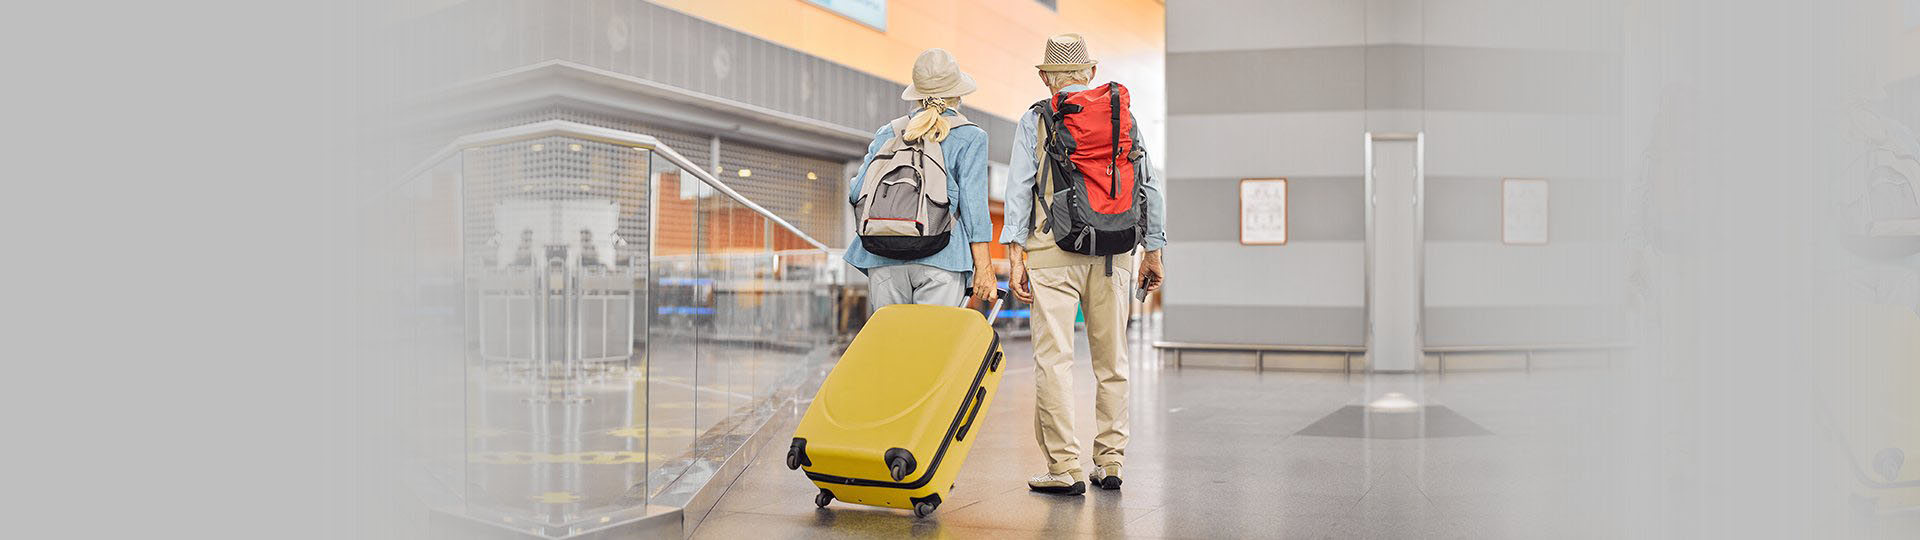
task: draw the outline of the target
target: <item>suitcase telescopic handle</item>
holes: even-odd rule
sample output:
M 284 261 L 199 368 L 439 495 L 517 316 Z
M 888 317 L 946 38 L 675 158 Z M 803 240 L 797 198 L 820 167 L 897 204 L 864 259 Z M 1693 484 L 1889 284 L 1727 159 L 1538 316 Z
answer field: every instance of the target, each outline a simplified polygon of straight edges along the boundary
M 990 324 L 996 321 L 998 314 L 1003 303 L 1009 292 L 1007 289 L 996 289 L 994 300 L 989 310 L 986 314 L 986 319 Z M 964 292 L 966 298 L 971 298 L 974 290 L 972 287 L 967 287 Z

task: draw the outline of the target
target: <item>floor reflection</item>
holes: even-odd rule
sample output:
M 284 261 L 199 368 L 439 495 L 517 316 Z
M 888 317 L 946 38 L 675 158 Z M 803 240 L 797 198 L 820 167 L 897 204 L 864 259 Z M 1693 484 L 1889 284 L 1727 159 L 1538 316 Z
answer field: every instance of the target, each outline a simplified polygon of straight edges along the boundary
M 824 510 L 813 506 L 814 485 L 779 462 L 786 440 L 773 440 L 693 532 L 696 538 L 786 537 L 904 537 L 1056 538 L 1063 535 L 1160 538 L 1615 538 L 1636 536 L 1635 496 L 1659 491 L 1632 483 L 1650 476 L 1630 469 L 1616 455 L 1623 439 L 1618 408 L 1610 405 L 1604 368 L 1449 374 L 1417 382 L 1426 423 L 1418 438 L 1367 437 L 1348 423 L 1340 433 L 1314 433 L 1310 426 L 1345 414 L 1357 419 L 1377 387 L 1408 385 L 1359 375 L 1163 367 L 1151 352 L 1135 345 L 1132 376 L 1132 427 L 1123 489 L 1069 497 L 1034 494 L 1023 481 L 1044 467 L 1034 440 L 1031 347 L 1025 340 L 1009 340 L 1005 392 L 983 412 L 984 429 L 946 504 L 924 521 L 907 512 L 835 503 Z M 1082 336 L 1075 386 L 1081 417 L 1090 418 L 1093 381 Z M 1910 539 L 1920 523 L 1876 523 Z M 1092 439 L 1092 421 L 1078 423 L 1082 442 Z
M 747 436 L 771 415 L 773 404 L 788 397 L 773 391 L 793 384 L 809 366 L 817 366 L 826 357 L 821 350 L 740 342 L 705 342 L 694 355 L 692 346 L 670 340 L 656 344 L 652 366 L 628 367 L 619 363 L 591 364 L 571 371 L 555 381 L 555 372 L 520 364 L 500 364 L 488 370 L 469 388 L 468 499 L 471 510 L 558 526 L 573 523 L 651 503 L 672 506 L 703 485 L 724 459 L 745 442 Z

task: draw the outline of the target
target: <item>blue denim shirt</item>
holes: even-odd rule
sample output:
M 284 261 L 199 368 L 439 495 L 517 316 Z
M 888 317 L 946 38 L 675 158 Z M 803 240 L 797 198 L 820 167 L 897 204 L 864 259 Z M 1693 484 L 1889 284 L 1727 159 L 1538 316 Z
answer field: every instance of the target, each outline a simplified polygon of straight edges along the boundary
M 947 188 L 956 223 L 947 246 L 939 252 L 918 260 L 906 261 L 879 256 L 866 251 L 857 239 L 848 246 L 843 257 L 846 262 L 865 273 L 872 268 L 904 264 L 921 264 L 961 273 L 965 280 L 972 280 L 973 261 L 970 244 L 977 242 L 991 242 L 993 234 L 988 206 L 988 143 L 986 131 L 976 126 L 964 126 L 952 129 L 940 144 L 949 176 Z M 866 166 L 886 142 L 894 137 L 891 125 L 883 125 L 876 133 L 858 173 L 850 181 L 848 198 L 850 205 L 858 198 Z M 945 115 L 953 116 L 950 109 Z
M 1002 243 L 1025 243 L 1033 227 L 1031 214 L 1034 203 L 1033 191 L 1037 178 L 1038 163 L 1035 156 L 1037 140 L 1038 118 L 1030 108 L 1020 119 L 1015 134 L 1012 154 L 1009 159 L 1009 180 L 1004 201 L 1004 226 L 999 237 Z M 1164 231 L 1165 207 L 1159 174 L 1153 169 L 1151 154 L 1142 159 L 1148 173 L 1144 210 L 1146 219 L 1143 244 L 1146 251 L 1160 250 L 1167 244 Z M 1083 85 L 1069 85 L 1061 91 L 1081 91 L 1089 89 Z

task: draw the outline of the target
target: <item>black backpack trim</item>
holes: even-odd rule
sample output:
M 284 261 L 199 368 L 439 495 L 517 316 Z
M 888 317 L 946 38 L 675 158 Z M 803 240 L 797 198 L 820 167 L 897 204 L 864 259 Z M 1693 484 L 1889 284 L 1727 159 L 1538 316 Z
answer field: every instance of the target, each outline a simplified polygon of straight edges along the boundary
M 909 261 L 932 256 L 947 247 L 950 241 L 951 231 L 932 236 L 859 236 L 862 246 L 870 253 L 889 258 Z

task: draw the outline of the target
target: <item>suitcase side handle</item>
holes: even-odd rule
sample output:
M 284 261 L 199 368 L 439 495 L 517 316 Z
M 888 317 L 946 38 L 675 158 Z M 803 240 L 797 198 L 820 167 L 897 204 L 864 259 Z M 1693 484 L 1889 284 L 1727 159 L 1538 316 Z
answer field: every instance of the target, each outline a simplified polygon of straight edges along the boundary
M 975 420 L 985 400 L 986 389 L 983 387 L 976 387 L 971 400 L 972 402 L 971 409 L 964 424 L 958 429 L 955 435 L 955 440 L 958 441 L 964 440 Z

